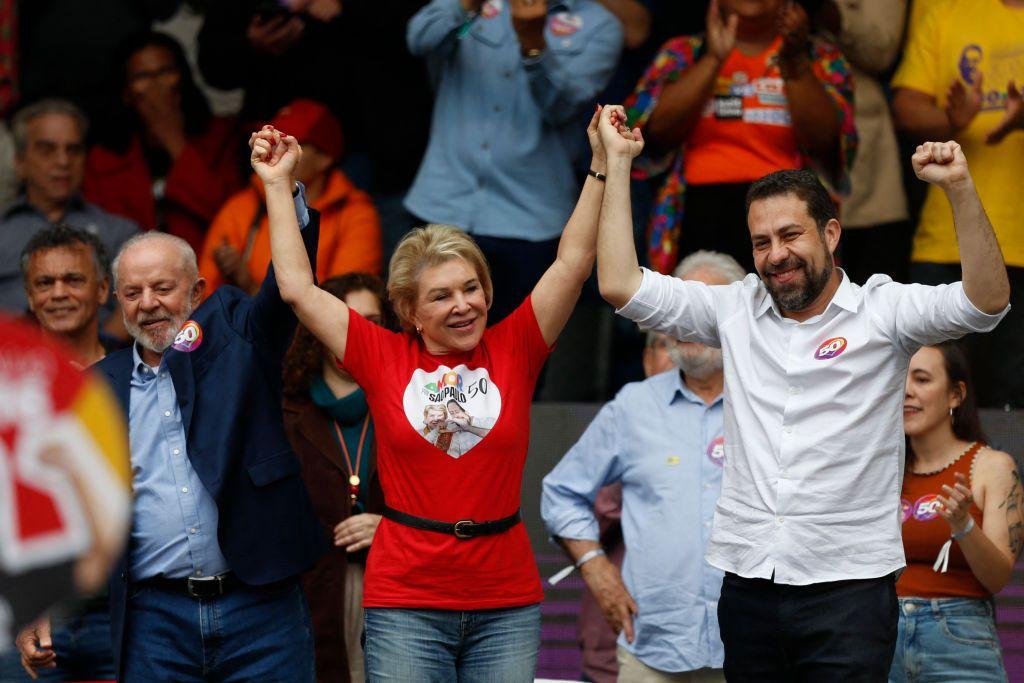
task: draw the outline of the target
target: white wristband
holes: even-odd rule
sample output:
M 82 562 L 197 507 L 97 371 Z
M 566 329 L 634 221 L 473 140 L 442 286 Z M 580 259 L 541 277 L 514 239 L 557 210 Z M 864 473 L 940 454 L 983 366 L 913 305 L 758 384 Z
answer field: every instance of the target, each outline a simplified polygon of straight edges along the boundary
M 961 532 L 957 533 L 952 533 L 951 536 L 954 540 L 958 540 L 965 536 L 973 529 L 975 525 L 975 521 L 973 516 L 969 516 L 969 520 L 967 525 Z
M 577 569 L 583 566 L 587 562 L 596 557 L 605 555 L 604 549 L 598 548 L 589 551 L 583 554 L 576 563 L 575 566 Z

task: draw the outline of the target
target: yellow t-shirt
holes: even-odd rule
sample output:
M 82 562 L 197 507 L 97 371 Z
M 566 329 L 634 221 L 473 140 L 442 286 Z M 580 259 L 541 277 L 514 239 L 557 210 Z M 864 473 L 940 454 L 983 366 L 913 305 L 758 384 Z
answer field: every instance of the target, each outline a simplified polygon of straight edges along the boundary
M 946 94 L 954 79 L 960 79 L 968 87 L 983 74 L 983 101 L 981 111 L 957 138 L 967 159 L 977 188 L 1009 265 L 1024 266 L 1024 137 L 1024 131 L 1013 131 L 997 145 L 987 145 L 984 138 L 1004 117 L 1008 80 L 1015 79 L 1018 86 L 1024 82 L 1024 9 L 1007 7 L 999 0 L 949 0 L 937 4 L 911 30 L 903 60 L 893 80 L 893 87 L 909 88 L 934 96 L 940 108 L 946 106 Z M 959 263 L 951 209 L 941 190 L 933 185 L 929 190 L 915 235 L 912 259 L 918 262 Z

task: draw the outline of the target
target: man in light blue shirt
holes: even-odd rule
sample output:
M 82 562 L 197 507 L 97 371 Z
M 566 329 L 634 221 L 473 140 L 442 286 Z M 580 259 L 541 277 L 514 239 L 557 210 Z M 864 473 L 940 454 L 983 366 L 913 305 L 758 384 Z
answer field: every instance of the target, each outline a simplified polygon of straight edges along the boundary
M 502 282 L 491 310 L 491 321 L 498 321 L 519 304 L 554 259 L 559 234 L 572 211 L 579 188 L 573 151 L 579 149 L 580 125 L 615 68 L 622 45 L 622 27 L 613 15 L 593 0 L 433 0 L 410 20 L 406 36 L 411 53 L 426 58 L 435 82 L 436 94 L 429 145 L 404 205 L 420 221 L 452 224 L 472 234 L 484 251 L 496 280 Z
M 669 353 L 678 368 L 628 385 L 602 409 L 585 433 L 543 482 L 542 515 L 548 529 L 575 562 L 614 630 L 621 632 L 618 643 L 619 681 L 722 680 L 723 651 L 716 614 L 723 573 L 703 561 L 720 487 L 724 454 L 722 397 L 723 379 L 721 351 L 701 344 L 670 342 Z M 598 490 L 617 481 L 622 483 L 622 523 L 626 554 L 621 575 L 601 552 L 593 502 Z M 709 284 L 726 284 L 744 278 L 745 272 L 731 257 L 711 252 L 696 252 L 682 261 L 675 275 Z

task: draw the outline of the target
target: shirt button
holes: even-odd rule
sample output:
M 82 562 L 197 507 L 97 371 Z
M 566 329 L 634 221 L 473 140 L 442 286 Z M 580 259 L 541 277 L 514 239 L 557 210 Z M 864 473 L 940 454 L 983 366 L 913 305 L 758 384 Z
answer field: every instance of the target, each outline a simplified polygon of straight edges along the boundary
M 169 411 L 165 411 L 164 414 L 165 417 L 169 417 L 171 416 L 171 412 Z
M 172 450 L 172 454 L 175 455 L 179 455 L 181 450 L 176 448 Z
M 198 576 L 203 576 L 203 571 L 198 569 L 195 571 L 195 575 Z
M 791 386 L 789 389 L 789 394 L 792 395 L 796 395 L 802 392 L 800 388 L 795 386 Z
M 189 533 L 191 534 L 195 534 L 197 533 L 197 529 L 194 527 L 193 527 L 189 529 Z
M 712 488 L 712 484 L 708 483 L 705 483 L 704 485 L 704 489 L 707 489 L 705 490 Z
M 187 494 L 189 489 L 188 488 L 187 486 L 181 488 L 182 493 Z
M 793 430 L 791 426 L 785 426 L 783 430 L 785 434 L 791 434 Z
M 506 71 L 504 75 L 506 79 L 511 79 L 513 75 L 511 71 Z
M 780 516 L 781 517 L 777 517 L 777 521 L 779 525 L 783 524 L 784 520 L 784 518 Z
M 706 528 L 710 528 L 711 524 L 710 522 L 706 521 L 705 520 L 704 525 Z
M 485 150 L 489 149 L 489 143 L 487 142 L 483 142 L 481 145 L 481 149 Z
M 787 479 L 789 475 L 788 470 L 789 469 L 782 469 L 780 473 L 782 479 Z
M 493 110 L 495 112 L 501 112 L 502 110 L 502 106 L 500 105 L 494 105 Z

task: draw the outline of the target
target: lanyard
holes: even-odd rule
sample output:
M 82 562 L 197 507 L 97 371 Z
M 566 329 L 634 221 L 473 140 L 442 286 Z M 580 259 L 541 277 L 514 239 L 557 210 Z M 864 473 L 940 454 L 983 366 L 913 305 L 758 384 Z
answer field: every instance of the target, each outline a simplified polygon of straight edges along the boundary
M 360 488 L 360 477 L 357 475 L 360 469 L 364 443 L 370 419 L 369 411 L 364 420 L 357 448 L 357 455 L 356 462 L 354 467 L 341 429 L 336 420 L 333 421 L 340 445 L 350 472 L 349 483 L 349 490 L 352 503 L 356 503 Z

